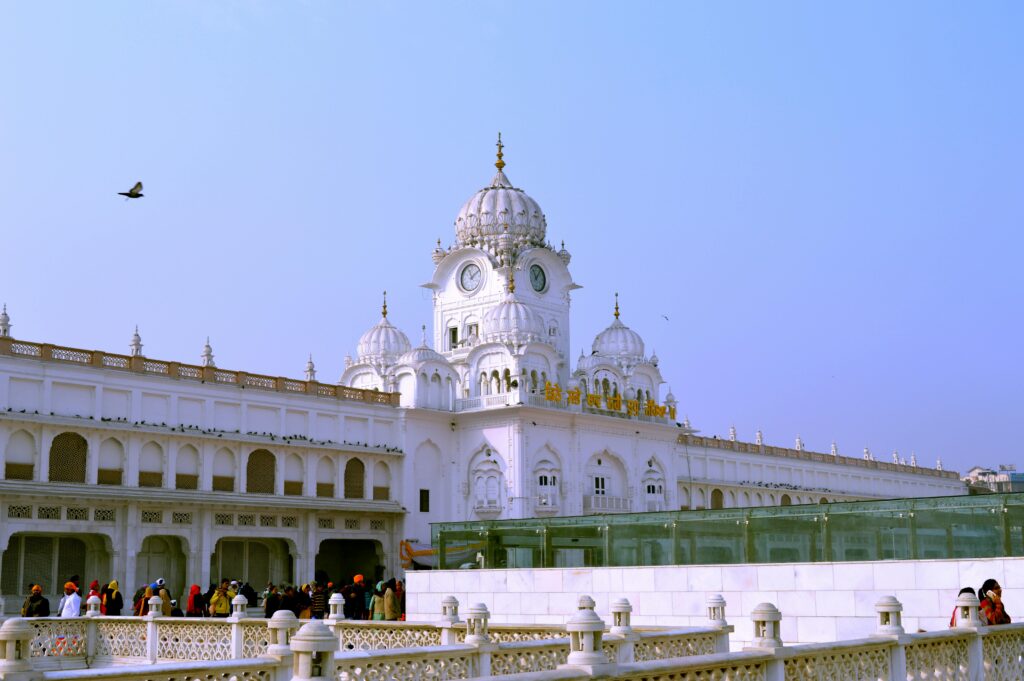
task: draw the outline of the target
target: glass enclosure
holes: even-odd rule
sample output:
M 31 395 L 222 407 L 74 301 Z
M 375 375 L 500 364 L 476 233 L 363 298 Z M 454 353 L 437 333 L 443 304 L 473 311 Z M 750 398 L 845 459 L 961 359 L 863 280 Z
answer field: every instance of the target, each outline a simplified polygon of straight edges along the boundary
M 888 560 L 1024 556 L 1024 493 L 1018 493 L 770 507 L 538 518 L 516 520 L 439 523 L 432 525 L 432 543 L 438 552 L 438 565 L 442 568 L 478 567 L 497 568 L 630 566 Z

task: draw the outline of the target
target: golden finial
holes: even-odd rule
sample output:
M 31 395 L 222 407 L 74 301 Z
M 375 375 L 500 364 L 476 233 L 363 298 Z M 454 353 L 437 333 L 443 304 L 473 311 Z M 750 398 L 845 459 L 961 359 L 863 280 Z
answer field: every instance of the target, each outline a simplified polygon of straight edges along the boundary
M 618 320 L 620 315 L 619 308 L 618 298 L 618 294 L 616 291 L 615 296 L 615 301 L 614 316 L 616 320 Z
M 503 144 L 501 140 L 501 134 L 499 131 L 498 136 L 498 140 L 496 145 L 498 150 L 497 153 L 497 160 L 495 164 L 499 171 L 502 171 L 506 163 L 503 160 Z
M 510 269 L 509 275 L 508 286 L 508 290 L 510 294 L 514 294 L 515 290 L 514 272 Z
M 387 314 L 386 289 L 383 293 L 382 315 L 385 319 L 387 316 Z

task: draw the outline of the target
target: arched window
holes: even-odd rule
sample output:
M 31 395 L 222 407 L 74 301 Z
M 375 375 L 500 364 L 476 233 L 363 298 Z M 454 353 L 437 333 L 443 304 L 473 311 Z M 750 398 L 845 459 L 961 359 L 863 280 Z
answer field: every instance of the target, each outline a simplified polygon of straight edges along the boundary
M 583 395 L 588 395 L 588 384 L 586 378 L 580 380 L 580 390 Z
M 138 487 L 163 487 L 164 456 L 162 447 L 154 442 L 147 442 L 140 451 L 139 462 Z
M 504 484 L 503 468 L 497 457 L 488 448 L 474 456 L 470 471 L 470 488 L 474 496 L 473 507 L 477 513 L 494 514 L 501 511 L 503 501 L 502 488 Z
M 480 379 L 480 394 L 481 396 L 490 394 L 490 385 L 487 376 L 486 372 L 481 372 Z
M 327 456 L 322 456 L 317 465 L 316 482 L 316 497 L 334 498 L 336 468 L 333 460 Z
M 192 490 L 198 489 L 198 483 L 200 471 L 199 456 L 198 452 L 195 447 L 186 444 L 179 447 L 176 458 L 175 473 L 175 489 Z
M 610 383 L 607 378 L 601 379 L 601 391 L 603 396 L 607 397 L 611 394 L 611 390 Z
M 821 497 L 819 503 L 821 504 L 825 504 L 829 503 L 826 497 Z
M 390 471 L 387 464 L 383 462 L 378 462 L 374 465 L 373 482 L 373 500 L 390 500 L 390 488 L 391 482 L 390 475 Z
M 56 482 L 84 483 L 85 479 L 87 452 L 87 444 L 85 438 L 76 433 L 66 432 L 60 434 L 54 439 L 50 449 L 49 468 L 49 481 Z
M 344 472 L 344 498 L 349 499 L 363 499 L 365 496 L 364 489 L 365 467 L 362 461 L 358 458 L 354 458 L 349 460 L 346 464 Z
M 5 478 L 9 480 L 32 480 L 34 476 L 34 465 L 36 453 L 35 438 L 30 434 L 22 429 L 12 434 L 8 441 L 6 451 Z
M 284 494 L 287 496 L 301 496 L 303 493 L 303 467 L 302 460 L 295 454 L 289 454 L 286 459 L 285 465 Z
M 123 471 L 124 449 L 121 443 L 113 438 L 108 438 L 101 443 L 98 456 L 98 462 L 97 483 L 101 485 L 123 485 Z
M 530 389 L 532 393 L 536 393 L 538 389 L 538 376 L 536 370 L 532 370 L 530 373 L 530 381 L 531 379 Z
M 711 509 L 722 509 L 724 506 L 724 499 L 723 492 L 719 489 L 712 489 L 711 496 Z
M 788 506 L 792 505 L 792 500 L 788 494 L 783 494 L 781 497 L 780 505 L 784 506 Z
M 220 448 L 215 455 L 213 465 L 213 471 L 212 488 L 214 491 L 235 492 L 236 471 L 235 466 L 235 456 L 233 452 L 226 448 Z
M 246 470 L 246 489 L 247 493 L 274 494 L 276 477 L 276 459 L 272 453 L 264 449 L 258 449 L 249 454 Z
M 490 373 L 491 392 L 494 394 L 500 394 L 502 391 L 501 386 L 501 382 L 500 375 L 496 369 Z

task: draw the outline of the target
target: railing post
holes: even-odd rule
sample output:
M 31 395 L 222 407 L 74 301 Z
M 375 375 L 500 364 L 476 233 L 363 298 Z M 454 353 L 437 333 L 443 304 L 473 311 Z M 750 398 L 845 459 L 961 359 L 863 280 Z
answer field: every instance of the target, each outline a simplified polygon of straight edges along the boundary
M 635 662 L 635 643 L 640 637 L 630 625 L 632 606 L 626 598 L 615 600 L 610 606 L 613 622 L 609 633 L 620 636 L 622 640 L 618 648 L 617 660 L 618 664 L 629 664 Z
M 759 603 L 751 613 L 751 619 L 753 623 L 753 634 L 750 647 L 744 647 L 744 651 L 754 651 L 775 653 L 778 649 L 783 647 L 780 630 L 781 618 L 781 613 L 772 603 Z M 783 660 L 776 658 L 766 663 L 765 681 L 784 681 L 784 665 Z
M 708 617 L 710 625 L 719 629 L 719 634 L 715 640 L 715 653 L 728 653 L 730 649 L 730 634 L 734 631 L 734 627 L 728 624 L 725 617 L 725 610 L 727 603 L 719 593 L 708 597 L 706 604 L 707 604 Z
M 159 596 L 155 595 L 148 600 L 149 609 L 145 617 L 147 629 L 147 638 L 146 642 L 147 650 L 147 657 L 151 663 L 156 663 L 158 659 L 159 645 L 158 625 L 156 618 L 162 616 L 162 600 Z
M 874 635 L 878 636 L 895 639 L 896 644 L 892 649 L 890 655 L 890 678 L 903 680 L 907 677 L 906 664 L 905 631 L 901 621 L 902 604 L 893 596 L 885 596 L 875 603 L 875 607 L 878 617 L 878 626 Z
M 497 647 L 489 640 L 488 627 L 489 612 L 485 604 L 477 603 L 466 609 L 467 621 L 467 632 L 465 643 L 477 647 L 477 667 L 474 676 L 481 677 L 491 677 L 491 654 Z
M 100 606 L 101 602 L 99 596 L 93 595 L 86 600 L 87 610 L 85 614 L 86 620 L 86 658 L 87 664 L 91 664 L 95 654 L 97 634 L 96 618 L 101 616 Z
M 604 623 L 594 610 L 595 603 L 591 597 L 582 594 L 579 598 L 577 612 L 567 621 L 566 628 L 570 636 L 570 651 L 565 665 L 559 665 L 559 668 L 576 669 L 594 675 L 613 675 L 617 665 L 608 662 L 602 646 Z
M 956 624 L 957 628 L 974 630 L 975 634 L 968 643 L 968 660 L 969 678 L 973 681 L 983 681 L 985 673 L 984 663 L 983 638 L 980 631 L 984 626 L 979 615 L 980 601 L 974 594 L 961 594 L 956 601 Z
M 442 611 L 440 623 L 441 631 L 441 646 L 454 645 L 458 643 L 455 629 L 455 625 L 460 621 L 458 612 L 459 604 L 458 600 L 452 595 L 448 595 L 442 601 Z
M 245 596 L 238 594 L 231 600 L 232 612 L 231 616 L 226 620 L 231 624 L 232 656 L 233 659 L 241 659 L 243 656 L 244 640 L 244 632 L 241 620 L 247 619 L 247 612 L 248 600 Z
M 344 596 L 337 592 L 332 594 L 328 602 L 329 610 L 325 622 L 334 635 L 338 638 L 340 645 L 341 635 L 341 629 L 342 625 L 345 620 L 343 609 L 344 603 Z
M 289 610 L 278 610 L 267 623 L 270 631 L 270 643 L 267 649 L 267 655 L 277 658 L 279 663 L 275 669 L 275 681 L 288 681 L 291 677 L 291 672 L 293 660 L 289 640 L 292 631 L 298 627 L 298 618 Z
M 4 681 L 32 681 L 42 677 L 42 672 L 33 669 L 33 661 L 30 651 L 30 643 L 35 634 L 35 629 L 19 616 L 5 620 L 0 627 L 0 678 Z
M 290 646 L 293 654 L 292 674 L 291 681 L 332 681 L 336 675 L 335 671 L 336 667 L 334 652 L 339 649 L 339 641 L 330 631 L 324 623 L 318 620 L 312 620 L 301 628 L 291 640 Z

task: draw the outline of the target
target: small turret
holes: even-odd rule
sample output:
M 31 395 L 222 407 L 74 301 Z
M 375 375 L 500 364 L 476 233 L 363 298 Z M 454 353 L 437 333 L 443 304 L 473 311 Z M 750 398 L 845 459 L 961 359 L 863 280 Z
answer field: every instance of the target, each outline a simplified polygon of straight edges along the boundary
M 795 449 L 798 451 L 803 451 L 804 447 L 804 444 L 799 434 L 797 434 L 795 442 Z
M 6 304 L 4 304 L 0 313 L 0 337 L 10 337 L 10 329 L 12 325 L 10 323 L 10 318 L 7 313 Z
M 136 325 L 130 344 L 130 355 L 134 357 L 142 356 L 142 350 L 143 346 L 139 332 L 138 326 Z
M 305 371 L 305 381 L 310 382 L 316 381 L 316 374 L 315 365 L 312 358 L 312 355 L 310 354 L 306 364 Z
M 759 429 L 756 431 L 756 435 L 755 444 L 759 446 L 763 446 L 763 435 L 762 431 Z
M 836 456 L 838 456 L 838 448 L 837 444 L 835 440 L 833 440 L 831 444 L 831 455 L 835 457 Z
M 737 441 L 737 433 L 735 425 L 731 425 L 729 429 L 729 440 L 733 442 Z
M 201 364 L 205 367 L 215 367 L 214 356 L 210 343 L 210 339 L 208 336 L 201 355 Z

